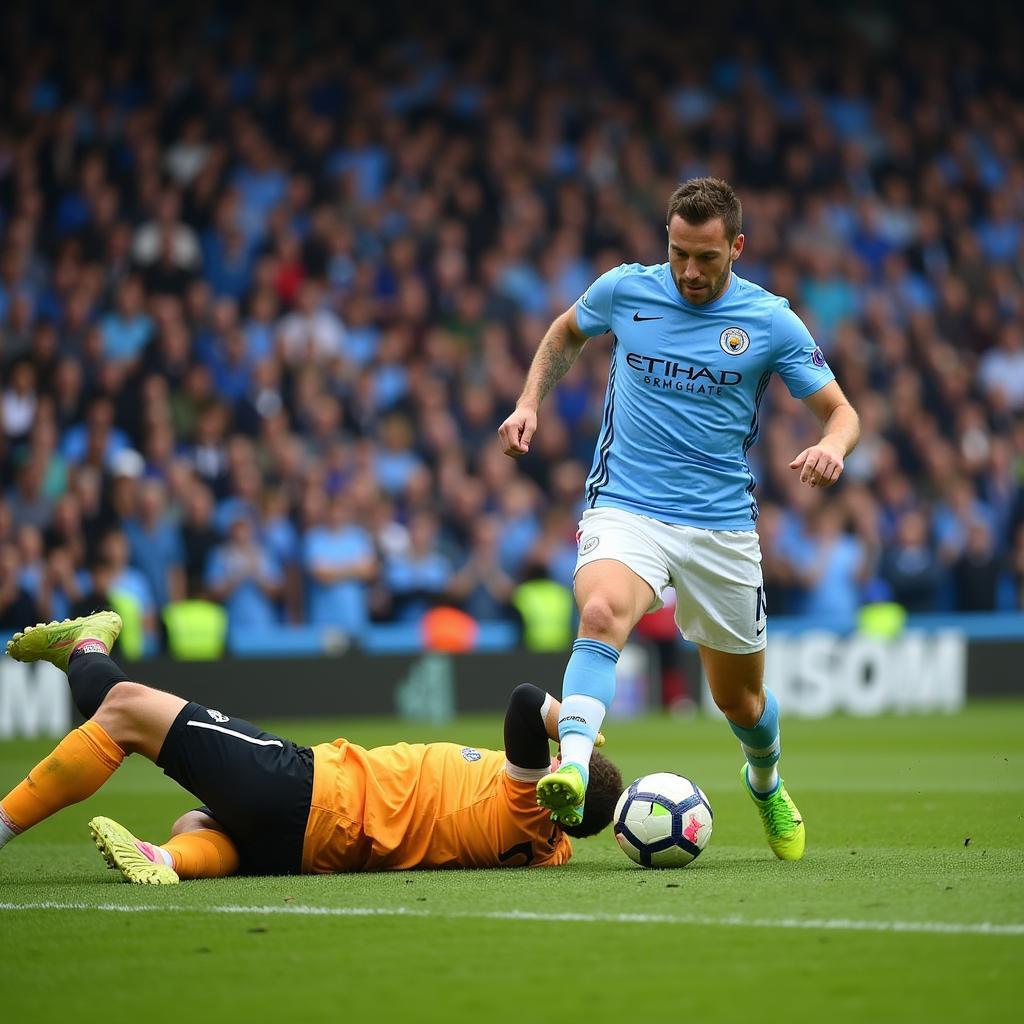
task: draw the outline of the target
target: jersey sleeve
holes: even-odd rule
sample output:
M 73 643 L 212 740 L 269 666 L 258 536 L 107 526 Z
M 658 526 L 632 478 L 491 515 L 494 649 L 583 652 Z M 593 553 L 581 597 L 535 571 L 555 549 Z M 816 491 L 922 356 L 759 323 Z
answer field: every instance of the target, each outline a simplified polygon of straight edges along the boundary
M 544 713 L 550 698 L 548 694 L 535 685 L 523 683 L 517 686 L 511 695 L 504 723 L 505 750 L 508 774 L 520 782 L 536 782 L 548 772 L 550 764 L 550 753 L 549 740 L 544 722 Z
M 624 274 L 626 263 L 608 271 L 595 280 L 576 303 L 576 315 L 578 328 L 586 337 L 592 337 L 606 332 L 612 329 L 612 304 L 615 287 Z
M 780 375 L 793 398 L 803 398 L 819 390 L 835 378 L 825 359 L 823 354 L 804 324 L 788 305 L 780 305 L 773 315 L 772 326 L 772 368 Z

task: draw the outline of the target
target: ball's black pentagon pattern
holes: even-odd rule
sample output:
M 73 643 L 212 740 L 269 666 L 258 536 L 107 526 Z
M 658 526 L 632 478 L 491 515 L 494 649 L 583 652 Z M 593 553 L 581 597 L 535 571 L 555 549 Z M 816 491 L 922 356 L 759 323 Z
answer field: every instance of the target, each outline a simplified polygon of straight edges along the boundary
M 622 835 L 638 853 L 642 866 L 652 867 L 652 855 L 677 846 L 686 851 L 694 860 L 702 852 L 700 847 L 683 836 L 683 816 L 685 812 L 702 804 L 713 821 L 712 807 L 694 783 L 688 779 L 695 792 L 683 801 L 675 802 L 656 792 L 643 792 L 638 789 L 642 779 L 637 779 L 629 786 L 627 798 L 613 829 L 614 835 Z M 629 828 L 626 823 L 629 810 L 636 800 L 665 808 L 670 813 L 671 835 L 652 843 L 644 843 Z

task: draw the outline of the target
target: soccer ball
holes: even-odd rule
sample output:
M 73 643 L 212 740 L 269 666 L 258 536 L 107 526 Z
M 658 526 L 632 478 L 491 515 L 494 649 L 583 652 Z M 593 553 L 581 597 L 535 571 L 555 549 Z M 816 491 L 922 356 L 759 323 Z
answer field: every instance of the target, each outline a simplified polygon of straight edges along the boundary
M 683 867 L 695 859 L 707 844 L 712 832 L 713 812 L 705 794 L 689 779 L 666 771 L 648 775 L 634 781 L 618 800 L 614 814 L 614 834 L 619 846 L 634 861 L 646 867 Z

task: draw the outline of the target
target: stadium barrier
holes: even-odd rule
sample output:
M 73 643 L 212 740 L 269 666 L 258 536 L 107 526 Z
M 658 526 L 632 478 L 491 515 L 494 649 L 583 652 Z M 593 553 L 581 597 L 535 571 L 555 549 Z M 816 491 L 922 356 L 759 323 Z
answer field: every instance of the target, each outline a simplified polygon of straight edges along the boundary
M 259 720 L 287 717 L 387 715 L 444 722 L 457 713 L 500 712 L 513 686 L 527 680 L 558 693 L 566 656 L 509 649 L 453 654 L 412 651 L 403 645 L 403 653 L 375 654 L 350 648 L 334 656 L 231 657 L 213 661 L 181 662 L 160 658 L 125 665 L 133 678 L 243 717 Z M 860 715 L 956 711 L 969 697 L 1024 696 L 1024 615 L 1002 617 L 941 616 L 913 619 L 898 636 L 888 639 L 857 633 L 845 635 L 807 627 L 792 620 L 773 620 L 765 674 L 786 714 L 813 717 L 839 712 Z M 25 665 L 0 657 L 0 738 L 54 736 L 66 733 L 76 716 L 63 673 L 47 664 Z M 629 644 L 618 665 L 619 684 L 613 714 L 627 716 L 644 712 L 656 699 L 653 653 L 643 645 Z M 714 711 L 703 684 L 696 649 L 684 644 L 684 667 L 706 707 Z
M 907 631 L 895 638 L 887 639 L 861 634 L 843 636 L 819 630 L 804 633 L 773 636 L 766 653 L 765 682 L 774 692 L 785 714 L 817 719 L 840 711 L 864 718 L 888 712 L 902 713 L 953 712 L 962 707 L 968 694 L 968 652 L 970 644 L 963 634 L 952 629 L 935 632 Z M 717 713 L 703 677 L 701 706 L 709 713 Z

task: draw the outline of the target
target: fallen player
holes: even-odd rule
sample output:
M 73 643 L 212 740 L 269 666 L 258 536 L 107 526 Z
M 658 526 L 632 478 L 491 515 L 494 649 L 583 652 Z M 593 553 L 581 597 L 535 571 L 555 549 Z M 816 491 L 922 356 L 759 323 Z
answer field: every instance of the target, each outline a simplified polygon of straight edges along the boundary
M 572 827 L 554 824 L 536 801 L 535 783 L 558 765 L 550 756 L 549 740 L 557 739 L 558 701 L 535 686 L 523 683 L 512 692 L 505 719 L 503 752 L 447 743 L 399 744 L 367 749 L 341 739 L 307 748 L 217 711 L 129 680 L 108 654 L 122 627 L 118 615 L 105 610 L 86 617 L 30 627 L 7 642 L 7 653 L 20 662 L 47 660 L 67 673 L 74 701 L 87 722 L 70 734 L 0 802 L 0 846 L 59 810 L 92 796 L 110 777 L 128 754 L 137 753 L 152 761 L 205 805 L 180 817 L 163 845 L 144 842 L 110 818 L 96 817 L 88 825 L 102 856 L 131 884 L 176 884 L 179 880 L 245 874 L 292 874 L 435 868 L 563 865 L 572 854 L 570 838 L 594 835 L 609 824 L 623 786 L 619 771 L 605 758 L 595 755 L 582 822 Z

